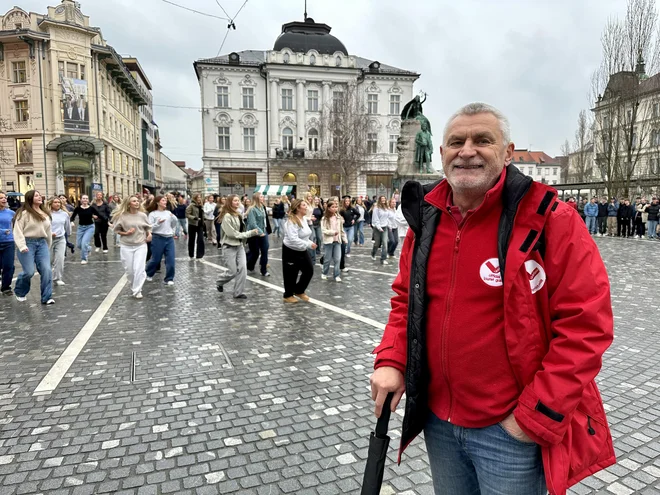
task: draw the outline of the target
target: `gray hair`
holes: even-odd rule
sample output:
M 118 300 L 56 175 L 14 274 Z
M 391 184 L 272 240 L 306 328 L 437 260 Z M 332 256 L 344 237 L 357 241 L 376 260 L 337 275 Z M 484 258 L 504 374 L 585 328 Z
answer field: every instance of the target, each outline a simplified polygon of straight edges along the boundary
M 443 132 L 443 143 L 445 142 L 450 125 L 454 120 L 460 116 L 467 115 L 475 115 L 485 113 L 489 113 L 495 116 L 499 120 L 500 128 L 503 138 L 503 145 L 506 146 L 511 142 L 510 133 L 510 125 L 506 116 L 496 108 L 485 103 L 478 102 L 474 102 L 466 105 L 461 108 L 449 118 Z

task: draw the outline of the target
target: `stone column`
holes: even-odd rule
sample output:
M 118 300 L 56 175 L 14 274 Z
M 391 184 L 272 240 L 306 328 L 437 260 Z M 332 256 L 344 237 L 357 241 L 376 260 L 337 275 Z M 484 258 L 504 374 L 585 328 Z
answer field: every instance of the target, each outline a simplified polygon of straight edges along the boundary
M 322 93 L 321 110 L 322 114 L 321 118 L 322 122 L 326 120 L 330 111 L 331 91 L 331 87 L 332 83 L 329 81 L 322 81 Z M 320 140 L 322 140 L 320 144 L 321 148 L 325 150 L 329 148 L 331 140 L 326 128 L 325 132 L 321 132 Z M 324 122 L 322 128 L 327 126 Z
M 302 149 L 306 148 L 305 137 L 305 93 L 304 95 L 305 87 L 305 80 L 296 80 L 297 87 L 296 92 L 296 96 L 297 100 L 296 105 L 296 119 L 297 139 L 294 147 Z
M 321 111 L 325 111 L 326 106 L 329 102 L 331 97 L 331 84 L 333 84 L 329 81 L 323 81 L 322 84 L 323 87 L 322 92 Z
M 269 145 L 271 149 L 270 156 L 274 158 L 275 148 L 280 147 L 279 130 L 279 94 L 278 85 L 279 79 L 273 78 L 269 80 L 271 84 L 270 91 L 270 99 L 269 103 L 270 107 L 270 141 Z

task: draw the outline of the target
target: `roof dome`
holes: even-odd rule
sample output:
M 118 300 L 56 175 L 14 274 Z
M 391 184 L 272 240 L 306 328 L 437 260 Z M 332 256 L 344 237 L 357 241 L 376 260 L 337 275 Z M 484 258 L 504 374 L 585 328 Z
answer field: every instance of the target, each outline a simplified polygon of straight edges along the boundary
M 325 24 L 317 23 L 311 18 L 308 17 L 304 22 L 292 22 L 283 25 L 281 35 L 277 39 L 272 50 L 280 51 L 286 47 L 294 52 L 306 53 L 310 50 L 315 50 L 321 54 L 333 54 L 339 51 L 348 57 L 348 53 L 343 43 L 335 37 L 330 34 L 331 27 Z

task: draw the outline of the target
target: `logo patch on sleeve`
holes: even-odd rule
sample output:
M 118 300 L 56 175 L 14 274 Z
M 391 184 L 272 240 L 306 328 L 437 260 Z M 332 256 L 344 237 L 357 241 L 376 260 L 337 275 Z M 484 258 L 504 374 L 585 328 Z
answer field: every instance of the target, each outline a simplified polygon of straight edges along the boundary
M 480 276 L 484 282 L 488 285 L 492 287 L 500 287 L 503 285 L 500 267 L 498 258 L 491 258 L 486 261 L 481 265 L 480 270 Z
M 525 268 L 527 273 L 531 289 L 533 295 L 540 290 L 544 286 L 546 279 L 546 274 L 543 268 L 540 264 L 533 260 L 529 260 L 525 262 Z

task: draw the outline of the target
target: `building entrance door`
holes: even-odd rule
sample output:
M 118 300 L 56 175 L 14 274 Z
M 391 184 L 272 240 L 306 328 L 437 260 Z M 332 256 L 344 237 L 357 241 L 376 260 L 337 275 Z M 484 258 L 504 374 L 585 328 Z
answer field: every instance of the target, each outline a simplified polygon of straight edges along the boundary
M 83 177 L 65 177 L 65 188 L 68 199 L 73 198 L 76 204 L 80 199 L 83 194 L 87 194 L 87 191 L 85 187 L 85 181 Z

